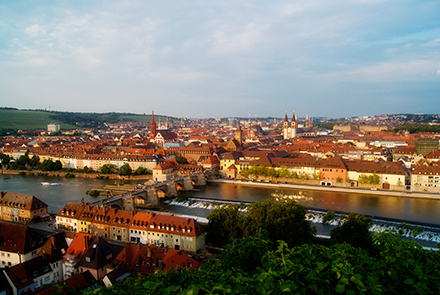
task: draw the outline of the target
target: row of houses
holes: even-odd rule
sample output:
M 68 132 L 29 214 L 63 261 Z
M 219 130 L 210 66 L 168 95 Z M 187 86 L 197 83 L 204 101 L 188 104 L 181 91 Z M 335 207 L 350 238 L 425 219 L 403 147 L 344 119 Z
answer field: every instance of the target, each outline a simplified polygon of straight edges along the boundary
M 313 179 L 330 184 L 343 183 L 357 183 L 364 176 L 378 175 L 380 179 L 380 185 L 386 188 L 404 188 L 405 184 L 409 183 L 410 175 L 402 162 L 375 161 L 347 160 L 339 156 L 324 158 L 315 157 L 305 154 L 301 154 L 293 158 L 289 157 L 279 157 L 272 152 L 250 151 L 236 151 L 227 154 L 220 162 L 220 173 L 224 176 L 234 178 L 241 177 L 241 172 L 245 169 L 254 166 L 263 166 L 272 168 L 279 171 L 286 171 L 290 174 L 295 174 L 307 179 Z
M 94 169 L 95 171 L 99 171 L 103 165 L 109 164 L 113 165 L 118 169 L 128 163 L 133 171 L 140 167 L 148 169 L 151 171 L 159 163 L 163 162 L 163 158 L 158 155 L 129 155 L 105 154 L 72 154 L 59 152 L 61 153 L 29 153 L 29 157 L 35 156 L 39 156 L 41 163 L 45 160 L 60 161 L 64 168 L 77 169 L 82 169 L 86 167 Z
M 271 152 L 265 152 L 236 151 L 227 154 L 220 162 L 220 174 L 226 177 L 234 178 L 242 177 L 241 172 L 245 169 L 254 166 L 263 166 L 272 168 L 279 171 L 288 171 L 290 174 L 295 173 L 303 178 L 319 180 L 321 184 L 334 185 L 346 185 L 357 186 L 362 183 L 364 179 L 374 176 L 378 178 L 378 186 L 385 189 L 406 190 L 430 192 L 440 192 L 440 166 L 438 165 L 440 157 L 440 151 L 434 151 L 428 154 L 428 156 L 418 161 L 406 161 L 402 159 L 393 162 L 380 160 L 373 161 L 349 160 L 337 156 L 325 158 L 313 157 L 307 154 L 300 154 L 293 158 L 287 157 L 278 157 Z
M 2 259 L 13 259 L 8 261 L 3 261 L 3 266 L 0 275 L 0 294 L 12 294 L 16 295 L 33 292 L 37 294 L 51 294 L 57 290 L 54 284 L 64 285 L 83 290 L 95 288 L 100 285 L 110 286 L 117 281 L 129 276 L 148 275 L 160 270 L 167 271 L 171 268 L 184 267 L 197 268 L 201 266 L 200 262 L 190 257 L 183 251 L 149 244 L 117 243 L 93 234 L 61 232 L 46 237 L 26 225 L 0 222 L 0 255 Z
M 67 203 L 56 215 L 56 224 L 57 228 L 82 233 L 90 234 L 117 241 L 156 245 L 160 247 L 167 247 L 175 249 L 196 252 L 197 250 L 205 248 L 205 239 L 206 233 L 204 228 L 194 218 L 187 218 L 166 214 L 149 213 L 108 208 L 86 204 L 72 203 Z

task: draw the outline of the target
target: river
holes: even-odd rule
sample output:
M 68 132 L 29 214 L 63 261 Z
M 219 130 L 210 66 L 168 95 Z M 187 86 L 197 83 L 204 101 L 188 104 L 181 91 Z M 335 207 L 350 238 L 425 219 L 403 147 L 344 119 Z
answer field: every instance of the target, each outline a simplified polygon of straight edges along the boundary
M 329 210 L 345 212 L 352 212 L 360 214 L 404 220 L 408 222 L 425 223 L 433 224 L 438 228 L 440 224 L 440 199 L 407 198 L 383 195 L 373 195 L 343 192 L 321 191 L 294 189 L 283 189 L 267 187 L 256 187 L 230 183 L 210 183 L 206 186 L 199 187 L 187 194 L 194 198 L 225 200 L 223 201 L 255 202 L 262 201 L 267 198 L 288 199 L 294 199 L 300 204 L 312 209 Z M 87 202 L 95 202 L 106 197 L 90 197 L 85 192 L 91 189 L 99 189 L 108 184 L 115 184 L 115 180 L 106 180 L 74 178 L 70 179 L 63 178 L 36 176 L 24 176 L 0 174 L 0 191 L 5 191 L 33 195 L 45 202 L 49 207 L 49 212 L 56 213 L 60 211 L 67 202 L 81 202 L 82 197 Z M 199 202 L 193 206 L 177 204 L 174 202 L 167 206 L 165 210 L 180 214 L 198 216 L 204 218 L 211 211 L 205 208 L 207 202 Z M 317 230 L 328 234 L 329 229 L 321 228 Z M 138 182 L 130 182 L 130 184 L 141 184 L 142 180 Z M 440 236 L 436 233 L 438 241 Z
M 417 198 L 410 198 L 381 195 L 373 195 L 353 193 L 291 189 L 283 189 L 247 186 L 228 183 L 210 183 L 206 186 L 198 187 L 196 191 L 190 193 L 191 197 L 249 202 L 261 201 L 267 198 L 287 198 L 294 199 L 299 203 L 308 207 L 335 211 L 352 212 L 379 217 L 385 217 L 440 225 L 440 200 Z M 71 179 L 37 176 L 2 175 L 0 177 L 0 190 L 18 193 L 34 195 L 49 205 L 49 212 L 56 213 L 68 202 L 80 202 L 83 197 L 85 202 L 94 202 L 104 197 L 93 198 L 87 195 L 86 191 L 92 189 L 100 189 L 107 184 L 115 184 L 115 180 L 82 179 L 76 178 Z

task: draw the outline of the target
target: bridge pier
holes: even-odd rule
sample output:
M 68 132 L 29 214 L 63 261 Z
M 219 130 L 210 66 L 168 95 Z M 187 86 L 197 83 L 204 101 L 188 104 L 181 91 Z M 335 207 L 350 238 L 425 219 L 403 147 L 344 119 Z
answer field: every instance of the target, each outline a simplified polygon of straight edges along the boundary
M 194 188 L 191 177 L 189 176 L 187 177 L 183 180 L 184 190 L 186 191 L 193 190 Z

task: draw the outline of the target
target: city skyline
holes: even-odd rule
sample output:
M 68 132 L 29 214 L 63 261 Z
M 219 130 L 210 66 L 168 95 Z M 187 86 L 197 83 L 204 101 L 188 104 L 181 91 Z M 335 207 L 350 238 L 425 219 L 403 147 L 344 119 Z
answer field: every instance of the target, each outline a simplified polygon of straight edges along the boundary
M 141 2 L 133 1 L 87 2 L 17 1 L 0 3 L 0 27 L 3 33 L 0 38 L 0 106 L 28 109 L 48 109 L 73 112 L 109 112 L 150 113 L 152 108 L 158 113 L 170 116 L 199 118 L 222 117 L 283 117 L 285 113 L 334 118 L 406 113 L 440 114 L 440 108 L 437 103 L 440 90 L 440 22 L 436 12 L 440 10 L 440 3 L 433 1 L 347 1 L 329 2 L 324 1 L 300 2 L 278 1 L 269 3 L 239 2 Z

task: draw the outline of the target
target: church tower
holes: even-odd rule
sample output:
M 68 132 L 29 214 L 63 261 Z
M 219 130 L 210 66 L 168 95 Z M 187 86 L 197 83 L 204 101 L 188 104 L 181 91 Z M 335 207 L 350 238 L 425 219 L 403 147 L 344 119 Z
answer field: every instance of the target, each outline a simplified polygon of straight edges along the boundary
M 291 134 L 290 138 L 295 138 L 296 136 L 296 130 L 298 127 L 298 123 L 297 118 L 294 112 L 293 113 L 291 125 Z
M 234 137 L 237 141 L 240 146 L 242 146 L 243 137 L 241 128 L 239 120 L 237 120 L 237 129 L 238 130 L 234 131 Z
M 154 108 L 152 111 L 152 116 L 150 130 L 150 140 L 154 140 L 154 137 L 155 139 L 157 133 L 156 128 L 156 124 L 154 120 Z
M 284 139 L 288 139 L 288 126 L 289 128 L 288 123 L 287 112 L 286 112 L 283 124 L 283 137 Z
M 310 127 L 310 122 L 308 114 L 306 116 L 305 127 L 308 128 Z

